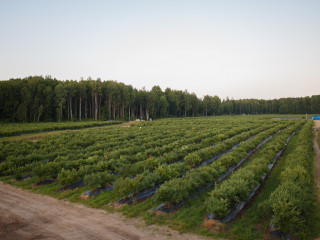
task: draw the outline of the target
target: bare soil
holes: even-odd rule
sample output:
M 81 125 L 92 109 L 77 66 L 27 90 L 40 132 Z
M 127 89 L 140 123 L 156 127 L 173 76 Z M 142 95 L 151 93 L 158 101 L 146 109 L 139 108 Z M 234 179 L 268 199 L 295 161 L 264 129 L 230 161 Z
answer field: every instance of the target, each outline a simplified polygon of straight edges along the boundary
M 48 196 L 40 195 L 25 191 L 0 182 L 0 239 L 4 240 L 23 239 L 29 240 L 40 239 L 75 239 L 79 240 L 84 239 L 88 239 L 92 240 L 99 239 L 110 239 L 114 240 L 123 239 L 129 240 L 148 239 L 156 240 L 177 239 L 186 239 L 190 240 L 207 239 L 193 234 L 182 234 L 166 227 L 152 226 L 146 226 L 141 220 L 124 218 L 119 213 L 108 213 L 103 210 L 88 208 L 78 204 L 74 204 L 67 201 L 61 201 Z

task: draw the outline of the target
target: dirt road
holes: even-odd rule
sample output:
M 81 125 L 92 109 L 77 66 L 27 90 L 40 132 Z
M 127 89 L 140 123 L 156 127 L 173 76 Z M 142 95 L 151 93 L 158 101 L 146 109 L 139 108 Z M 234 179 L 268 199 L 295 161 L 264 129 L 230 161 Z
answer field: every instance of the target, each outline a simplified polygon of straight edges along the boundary
M 146 239 L 151 240 L 182 239 L 188 239 L 192 240 L 205 239 L 196 235 L 186 234 L 181 235 L 177 232 L 166 227 L 152 226 L 147 226 L 139 220 L 135 219 L 127 219 L 118 214 L 109 214 L 103 210 L 87 208 L 81 205 L 71 203 L 66 201 L 62 201 L 46 196 L 36 194 L 16 188 L 0 182 L 0 239 L 23 239 L 27 240 L 40 239 L 75 239 L 79 240 L 83 239 L 88 240 L 105 239 L 116 240 L 120 239 L 131 240 Z
M 313 144 L 315 155 L 315 174 L 314 172 L 316 184 L 318 192 L 318 197 L 320 201 L 320 153 L 319 146 L 317 141 L 318 137 L 318 134 L 320 130 L 320 121 L 318 120 L 313 122 L 315 122 L 315 127 L 313 128 L 315 135 L 313 139 Z

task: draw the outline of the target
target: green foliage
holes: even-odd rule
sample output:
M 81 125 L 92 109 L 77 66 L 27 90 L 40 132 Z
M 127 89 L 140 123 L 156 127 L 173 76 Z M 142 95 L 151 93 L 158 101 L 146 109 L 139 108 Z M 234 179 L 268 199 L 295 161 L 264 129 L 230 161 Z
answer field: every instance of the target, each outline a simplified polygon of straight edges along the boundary
M 127 85 L 113 81 L 102 81 L 99 79 L 94 80 L 89 77 L 87 80 L 75 81 L 60 81 L 49 76 L 32 76 L 22 79 L 12 79 L 0 82 L 0 103 L 0 121 L 15 122 L 63 121 L 66 120 L 70 121 L 87 119 L 102 120 L 130 120 L 138 118 L 149 120 L 149 117 L 158 118 L 175 116 L 176 117 L 211 116 L 223 114 L 289 114 L 319 113 L 320 109 L 319 105 L 320 97 L 318 94 L 311 97 L 299 98 L 286 98 L 270 100 L 244 99 L 240 100 L 233 100 L 227 99 L 223 101 L 217 96 L 212 96 L 206 95 L 203 99 L 199 98 L 193 93 L 186 91 L 168 89 L 167 87 L 164 92 L 159 86 L 154 86 L 151 91 L 142 90 L 138 90 L 130 85 Z M 88 112 L 88 106 L 93 106 L 92 110 Z
M 308 203 L 307 202 L 306 195 L 302 188 L 294 183 L 289 182 L 280 185 L 271 195 L 270 198 L 271 207 L 273 211 L 274 215 L 274 224 L 280 227 L 283 232 L 289 232 L 293 227 L 297 229 L 301 229 L 303 221 L 301 217 L 302 212 L 300 211 L 304 209 L 304 205 Z
M 82 179 L 80 175 L 76 169 L 69 170 L 65 170 L 64 167 L 58 175 L 57 180 L 57 181 L 60 186 L 64 186 L 72 184 Z
M 215 216 L 215 218 L 219 219 L 226 215 L 228 213 L 229 209 L 229 203 L 228 199 L 224 198 L 220 199 L 215 197 L 211 197 L 207 199 L 206 204 L 208 206 L 207 210 L 209 211 L 207 212 L 213 212 Z
M 184 158 L 184 161 L 187 165 L 195 167 L 195 166 L 200 164 L 202 162 L 202 158 L 197 154 L 199 153 L 192 153 L 188 155 Z
M 85 175 L 84 180 L 85 184 L 93 190 L 94 190 L 99 187 L 104 187 L 108 185 L 111 185 L 114 180 L 115 180 L 115 176 L 107 172 L 95 172 L 97 173 L 92 173 L 88 175 Z
M 14 135 L 21 134 L 36 132 L 52 131 L 56 130 L 73 129 L 79 129 L 97 126 L 102 126 L 123 123 L 120 121 L 99 122 L 93 121 L 86 121 L 84 122 L 66 122 L 44 123 L 46 122 L 40 123 L 23 123 L 25 124 L 17 123 L 1 123 L 0 126 L 0 136 L 10 136 Z M 87 141 L 81 142 L 87 144 Z M 26 122 L 28 120 L 26 120 L 22 122 Z
M 132 179 L 127 177 L 125 178 L 121 178 L 117 179 L 114 183 L 114 189 L 120 197 L 121 196 L 125 196 L 135 191 L 136 187 L 136 182 Z
M 42 181 L 51 178 L 56 178 L 64 164 L 63 163 L 55 162 L 50 162 L 46 164 L 43 164 L 41 163 L 33 167 L 33 173 L 38 179 L 38 181 Z
M 213 212 L 217 218 L 222 218 L 228 213 L 228 209 L 232 207 L 236 203 L 247 200 L 250 194 L 254 187 L 258 185 L 262 181 L 262 177 L 269 171 L 268 164 L 273 162 L 274 157 L 287 143 L 287 139 L 291 134 L 302 123 L 297 123 L 284 130 L 282 134 L 276 136 L 274 141 L 272 145 L 269 145 L 261 151 L 261 158 L 256 158 L 244 167 L 235 172 L 230 178 L 223 182 L 219 185 L 210 193 L 206 203 L 208 212 Z M 245 147 L 252 148 L 252 144 L 242 144 L 242 148 Z
M 50 178 L 57 178 L 58 182 L 48 186 L 33 188 L 54 195 L 53 190 L 60 186 L 71 184 L 83 179 L 87 187 L 93 190 L 100 186 L 113 184 L 114 190 L 101 193 L 98 197 L 85 201 L 89 206 L 104 206 L 111 201 L 115 201 L 120 198 L 134 195 L 143 190 L 156 186 L 160 186 L 155 195 L 146 201 L 124 207 L 132 210 L 131 214 L 145 214 L 152 223 L 155 218 L 159 219 L 163 216 L 154 216 L 153 212 L 148 210 L 153 208 L 160 202 L 177 203 L 184 199 L 186 203 L 180 212 L 164 217 L 162 221 L 175 219 L 179 229 L 185 230 L 184 218 L 194 219 L 187 224 L 195 223 L 200 226 L 204 217 L 209 211 L 213 211 L 218 218 L 225 215 L 233 204 L 240 201 L 245 201 L 252 189 L 262 181 L 261 176 L 268 172 L 268 164 L 273 162 L 273 158 L 283 146 L 290 134 L 302 121 L 275 120 L 258 116 L 235 116 L 229 117 L 165 119 L 149 122 L 137 122 L 126 125 L 100 128 L 80 131 L 71 131 L 43 138 L 36 142 L 24 141 L 11 143 L 7 142 L 0 143 L 0 174 L 11 174 L 16 176 L 23 176 L 32 172 L 36 178 L 24 183 L 17 182 L 13 184 L 25 184 Z M 291 224 L 304 225 L 307 221 L 308 208 L 303 208 L 301 202 L 293 201 L 292 197 L 301 194 L 298 190 L 294 190 L 288 191 L 284 188 L 274 194 L 274 199 L 282 199 L 280 205 L 275 205 L 275 200 L 267 200 L 262 207 L 261 215 L 265 212 L 280 212 L 275 218 L 278 224 L 289 216 L 293 219 Z M 311 150 L 303 145 L 296 156 L 288 163 L 288 167 L 282 174 L 283 182 L 296 182 L 298 187 L 307 185 L 310 180 L 309 171 L 310 164 L 304 153 Z M 248 156 L 250 150 L 257 148 L 262 141 L 285 127 L 289 127 L 280 133 L 271 140 L 273 144 L 267 143 L 251 163 L 247 163 L 220 184 L 216 181 L 231 167 L 236 166 L 240 161 Z M 77 199 L 82 189 L 65 192 L 58 197 L 72 196 L 73 200 Z M 199 191 L 216 183 L 214 192 L 201 194 Z M 217 155 L 214 161 L 203 166 L 201 164 Z M 310 195 L 306 195 L 302 203 L 307 203 L 309 207 Z M 195 199 L 188 201 L 189 197 L 197 194 L 202 201 Z M 290 214 L 286 215 L 282 208 L 290 210 Z M 306 168 L 299 165 L 299 161 L 305 164 Z M 143 209 L 146 213 L 137 213 Z M 297 184 L 303 181 L 307 184 Z M 197 207 L 193 205 L 196 200 Z
M 172 180 L 163 184 L 161 188 L 157 190 L 156 194 L 155 196 L 158 201 L 163 202 L 169 202 L 176 203 L 188 197 L 187 185 L 181 185 L 179 179 L 172 179 Z
M 275 191 L 270 196 L 270 204 L 273 212 L 274 224 L 280 227 L 281 230 L 285 232 L 289 232 L 297 230 L 302 231 L 306 225 L 306 221 L 305 220 L 312 210 L 314 204 L 312 192 L 312 162 L 313 158 L 312 143 L 312 122 L 308 122 L 304 126 L 301 131 L 298 138 L 299 145 L 287 158 L 287 166 L 281 175 L 281 183 Z

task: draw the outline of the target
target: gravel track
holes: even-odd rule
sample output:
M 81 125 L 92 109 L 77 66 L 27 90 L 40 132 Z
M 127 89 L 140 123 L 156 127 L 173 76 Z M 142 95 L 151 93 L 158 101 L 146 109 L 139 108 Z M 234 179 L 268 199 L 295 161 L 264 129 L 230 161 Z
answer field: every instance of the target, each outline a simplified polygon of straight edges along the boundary
M 105 210 L 89 208 L 81 205 L 55 199 L 51 197 L 32 193 L 0 182 L 0 239 L 23 239 L 27 240 L 40 239 L 75 239 L 79 240 L 84 239 L 97 240 L 95 239 L 130 240 L 146 239 L 151 240 L 184 239 L 197 240 L 206 238 L 191 234 L 182 234 L 166 227 L 154 226 L 146 226 L 141 220 L 124 218 L 120 214 L 116 213 L 109 214 Z

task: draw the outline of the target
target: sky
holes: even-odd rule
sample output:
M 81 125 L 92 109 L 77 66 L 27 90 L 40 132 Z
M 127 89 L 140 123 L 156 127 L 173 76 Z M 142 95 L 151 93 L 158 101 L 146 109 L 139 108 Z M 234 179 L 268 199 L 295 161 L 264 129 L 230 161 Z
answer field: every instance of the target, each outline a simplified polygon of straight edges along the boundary
M 222 99 L 227 98 L 242 99 L 246 98 L 271 99 L 285 97 L 302 97 L 320 94 L 320 0 L 250 0 L 207 0 L 150 0 L 146 1 L 102 0 L 83 1 L 79 0 L 0 0 L 0 79 L 21 78 L 36 75 L 49 75 L 60 80 L 80 80 L 80 77 L 107 80 L 114 80 L 128 84 L 138 89 L 145 87 L 148 91 L 157 84 L 163 91 L 167 88 L 193 92 L 199 97 L 206 95 L 217 95 Z

